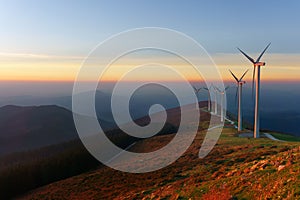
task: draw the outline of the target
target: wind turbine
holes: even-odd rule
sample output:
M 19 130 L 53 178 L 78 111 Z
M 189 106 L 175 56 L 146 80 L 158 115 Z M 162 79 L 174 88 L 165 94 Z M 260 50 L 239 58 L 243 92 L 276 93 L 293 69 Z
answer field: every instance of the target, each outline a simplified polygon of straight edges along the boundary
M 263 55 L 271 43 L 269 43 L 257 59 L 256 61 L 240 49 L 238 48 L 239 51 L 252 63 L 253 63 L 254 69 L 253 73 L 252 86 L 252 93 L 253 95 L 254 81 L 254 76 L 255 78 L 255 87 L 256 91 L 255 100 L 255 106 L 254 125 L 254 138 L 259 138 L 260 120 L 259 122 L 260 112 L 259 102 L 260 92 L 260 68 L 261 66 L 265 66 L 266 63 L 264 62 L 260 62 L 260 60 Z
M 226 87 L 225 88 L 225 89 L 221 91 L 221 90 L 216 87 L 215 88 L 221 95 L 221 105 L 220 103 L 221 111 L 221 122 L 225 121 L 224 120 L 224 107 L 223 102 L 224 104 L 224 99 L 225 91 L 230 87 L 228 86 Z
M 215 90 L 214 101 L 214 112 L 213 112 L 216 116 L 217 114 L 217 90 L 215 86 L 213 86 L 214 92 Z
M 240 79 L 237 78 L 231 70 L 229 70 L 232 76 L 233 76 L 237 83 L 238 87 L 237 86 L 236 96 L 236 98 L 238 94 L 238 131 L 241 131 L 242 129 L 242 85 L 246 83 L 245 81 L 242 81 L 243 77 L 245 76 L 248 71 L 248 70 L 245 71 L 243 75 L 242 75 Z
M 198 102 L 199 101 L 198 96 L 199 93 L 202 88 L 197 88 L 194 86 L 193 86 L 195 93 L 197 97 Z
M 208 111 L 211 112 L 211 105 L 210 92 L 209 92 L 211 87 L 213 86 L 211 84 L 209 88 L 205 87 L 203 89 L 207 90 L 208 94 Z

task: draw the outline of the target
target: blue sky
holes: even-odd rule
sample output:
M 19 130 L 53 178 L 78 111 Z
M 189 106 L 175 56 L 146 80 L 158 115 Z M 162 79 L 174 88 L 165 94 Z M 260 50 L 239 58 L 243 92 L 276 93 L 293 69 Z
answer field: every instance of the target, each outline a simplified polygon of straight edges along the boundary
M 263 59 L 268 63 L 266 67 L 262 68 L 262 80 L 299 80 L 300 74 L 300 16 L 299 12 L 300 2 L 295 0 L 285 1 L 261 1 L 257 0 L 247 1 L 230 0 L 192 1 L 158 0 L 101 1 L 41 0 L 0 0 L 0 72 L 1 76 L 0 81 L 9 81 L 1 84 L 0 95 L 16 95 L 27 93 L 30 89 L 37 94 L 50 92 L 44 89 L 52 87 L 51 91 L 71 91 L 72 84 L 68 85 L 67 89 L 63 89 L 62 85 L 54 83 L 36 84 L 15 83 L 14 81 L 29 81 L 42 80 L 46 81 L 74 80 L 84 58 L 95 46 L 112 35 L 129 29 L 143 27 L 160 27 L 174 29 L 190 36 L 200 43 L 212 56 L 224 77 L 231 81 L 232 78 L 228 72 L 229 67 L 239 76 L 247 69 L 252 70 L 252 65 L 237 51 L 236 46 L 241 48 L 254 57 L 270 42 L 273 42 Z M 246 79 L 251 80 L 251 72 L 246 75 Z
M 148 1 L 143 0 L 129 1 L 57 1 L 41 1 L 35 0 L 21 1 L 1 1 L 0 16 L 1 29 L 0 34 L 1 52 L 35 53 L 61 55 L 80 55 L 84 56 L 97 44 L 108 37 L 121 31 L 137 27 L 154 26 L 174 29 L 185 33 L 198 41 L 211 53 L 236 53 L 236 45 L 246 49 L 249 53 L 258 52 L 271 40 L 272 46 L 269 52 L 278 53 L 300 53 L 300 28 L 299 24 L 300 18 L 299 10 L 300 6 L 300 1 L 196 1 L 160 1 L 156 0 Z

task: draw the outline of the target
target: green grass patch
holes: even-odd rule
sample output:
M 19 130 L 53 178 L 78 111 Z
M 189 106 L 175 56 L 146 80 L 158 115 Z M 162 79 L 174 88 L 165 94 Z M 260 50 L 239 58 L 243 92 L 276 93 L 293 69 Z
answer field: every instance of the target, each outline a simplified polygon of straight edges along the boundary
M 280 140 L 288 141 L 293 142 L 300 142 L 300 137 L 298 137 L 290 135 L 278 133 L 271 133 L 272 136 Z

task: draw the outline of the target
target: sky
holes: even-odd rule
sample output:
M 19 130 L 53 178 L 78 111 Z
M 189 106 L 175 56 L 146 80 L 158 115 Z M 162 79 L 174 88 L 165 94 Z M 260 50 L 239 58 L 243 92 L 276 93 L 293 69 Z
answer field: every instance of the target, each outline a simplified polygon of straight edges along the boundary
M 8 1 L 2 0 L 0 8 L 0 81 L 13 82 L 20 81 L 35 82 L 33 81 L 56 82 L 73 81 L 83 61 L 92 49 L 98 44 L 113 35 L 129 29 L 147 27 L 159 27 L 173 29 L 191 37 L 204 47 L 217 65 L 224 80 L 232 80 L 228 72 L 229 68 L 239 76 L 247 69 L 252 69 L 251 64 L 235 48 L 239 47 L 255 58 L 269 42 L 273 42 L 262 60 L 267 61 L 267 66 L 262 68 L 262 79 L 266 81 L 294 81 L 300 80 L 300 26 L 299 1 L 254 1 L 240 1 L 236 0 L 222 1 L 181 1 L 167 0 L 163 1 L 155 0 L 150 1 L 142 0 L 114 1 L 79 1 L 63 0 L 41 1 L 36 0 L 18 1 L 14 0 Z M 116 68 L 116 72 L 123 67 L 135 63 L 127 59 L 125 63 L 120 63 Z M 136 77 L 136 80 L 147 78 L 147 74 Z M 251 80 L 251 73 L 247 73 L 246 79 Z M 107 81 L 113 78 L 108 75 Z

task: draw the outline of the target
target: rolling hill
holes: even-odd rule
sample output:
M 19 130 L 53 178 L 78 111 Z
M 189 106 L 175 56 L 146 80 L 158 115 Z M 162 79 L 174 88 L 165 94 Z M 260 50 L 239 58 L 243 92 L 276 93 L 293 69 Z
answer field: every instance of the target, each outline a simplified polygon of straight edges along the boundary
M 73 120 L 73 115 L 71 111 L 65 108 L 59 106 L 53 105 L 29 106 L 23 106 L 7 105 L 0 108 L 0 155 L 9 154 L 7 153 L 27 151 L 50 145 L 57 144 L 76 139 L 79 139 Z M 107 121 L 99 117 L 98 119 L 104 130 L 109 130 L 115 128 L 115 123 Z M 79 117 L 85 117 L 84 115 Z
M 13 152 L 24 151 L 63 142 L 77 138 L 77 135 L 73 121 L 72 114 L 69 110 L 54 105 L 52 106 L 35 106 L 25 107 L 9 105 L 0 108 L 0 155 Z

